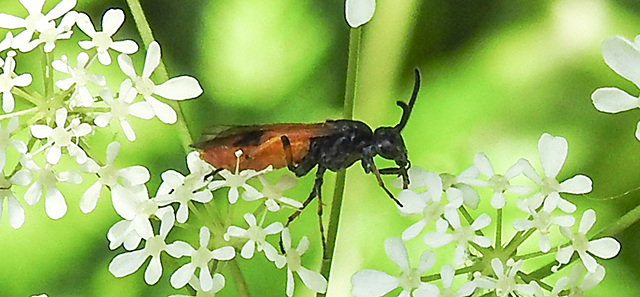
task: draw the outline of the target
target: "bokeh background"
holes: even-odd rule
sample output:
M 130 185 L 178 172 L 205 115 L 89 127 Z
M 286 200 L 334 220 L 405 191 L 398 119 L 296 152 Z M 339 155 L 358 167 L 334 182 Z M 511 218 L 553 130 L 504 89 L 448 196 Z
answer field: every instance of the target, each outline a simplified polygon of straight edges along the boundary
M 636 111 L 614 115 L 599 113 L 592 105 L 590 95 L 597 87 L 616 86 L 636 95 L 639 89 L 608 69 L 601 56 L 601 43 L 607 36 L 622 35 L 629 39 L 640 33 L 640 2 L 630 0 L 462 1 L 429 0 L 379 1 L 372 21 L 363 28 L 354 117 L 375 127 L 396 124 L 401 114 L 394 101 L 409 99 L 415 67 L 421 69 L 424 82 L 411 119 L 403 132 L 413 165 L 437 172 L 459 173 L 473 163 L 474 153 L 485 152 L 500 173 L 522 156 L 538 165 L 537 142 L 542 132 L 567 138 L 570 153 L 558 180 L 582 173 L 592 178 L 595 190 L 586 196 L 568 196 L 580 212 L 592 207 L 599 215 L 594 231 L 601 230 L 639 203 L 640 191 L 609 199 L 640 186 L 640 143 L 633 135 L 640 114 Z M 199 79 L 205 93 L 200 98 L 182 103 L 194 139 L 206 126 L 287 122 L 317 122 L 342 117 L 350 29 L 344 19 L 344 1 L 278 0 L 263 1 L 237 0 L 195 1 L 153 0 L 142 3 L 171 76 L 190 75 Z M 167 280 L 178 264 L 166 266 L 160 282 L 152 287 L 143 282 L 143 270 L 118 280 L 107 271 L 108 262 L 124 250 L 109 251 L 106 230 L 119 219 L 104 192 L 96 211 L 82 215 L 77 204 L 83 192 L 67 189 L 68 215 L 54 222 L 45 215 L 42 202 L 26 209 L 26 223 L 20 230 L 11 229 L 5 217 L 0 223 L 0 296 L 28 296 L 42 292 L 53 296 L 165 296 L 179 292 L 171 288 Z M 373 177 L 365 175 L 357 163 L 348 173 L 340 228 L 329 288 L 329 296 L 349 296 L 350 278 L 357 269 L 374 268 L 396 274 L 397 268 L 384 254 L 383 242 L 386 237 L 399 235 L 413 220 L 399 216 L 391 202 L 379 188 Z M 126 166 L 144 164 L 151 170 L 150 193 L 155 193 L 161 172 L 171 167 L 187 174 L 183 151 L 174 127 L 155 121 L 133 121 L 139 138 L 134 144 L 124 140 L 119 162 Z M 640 292 L 638 224 L 615 236 L 623 244 L 619 257 L 602 262 L 608 270 L 604 281 L 585 296 L 637 296 Z M 284 296 L 285 273 L 265 261 L 249 262 L 240 259 L 239 264 L 251 286 L 252 296 Z M 88 13 L 96 25 L 109 7 L 124 8 L 128 18 L 115 39 L 133 38 L 141 43 L 125 2 L 79 0 L 76 10 Z M 293 226 L 294 239 L 307 234 L 315 245 L 305 263 L 313 268 L 319 255 L 315 211 L 306 211 Z M 16 0 L 2 0 L 1 11 L 24 17 L 27 13 Z M 288 195 L 302 200 L 310 189 L 313 178 L 310 174 Z M 35 68 L 41 60 L 36 56 L 18 63 L 18 74 Z M 218 295 L 235 297 L 233 281 L 228 277 L 227 287 Z M 417 263 L 422 242 L 408 248 L 413 262 Z M 327 174 L 324 193 L 332 193 L 333 174 Z M 111 139 L 93 138 L 97 147 L 104 147 Z M 78 52 L 77 44 L 69 41 L 66 51 Z M 298 283 L 297 296 L 310 296 Z M 48 0 L 43 11 L 47 11 L 57 2 Z M 141 69 L 144 55 L 141 51 L 136 54 Z M 79 31 L 74 40 L 85 36 Z

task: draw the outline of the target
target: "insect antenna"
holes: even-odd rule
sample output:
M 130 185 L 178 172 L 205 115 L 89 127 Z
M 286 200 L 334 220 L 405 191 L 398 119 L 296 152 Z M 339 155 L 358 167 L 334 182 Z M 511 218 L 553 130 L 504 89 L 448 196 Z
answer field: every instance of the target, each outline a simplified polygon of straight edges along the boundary
M 415 76 L 415 81 L 414 86 L 411 97 L 408 104 L 402 101 L 396 101 L 397 105 L 403 109 L 403 113 L 400 121 L 394 128 L 399 132 L 403 129 L 406 124 L 408 120 L 419 91 L 421 78 L 419 70 L 417 68 L 414 70 Z

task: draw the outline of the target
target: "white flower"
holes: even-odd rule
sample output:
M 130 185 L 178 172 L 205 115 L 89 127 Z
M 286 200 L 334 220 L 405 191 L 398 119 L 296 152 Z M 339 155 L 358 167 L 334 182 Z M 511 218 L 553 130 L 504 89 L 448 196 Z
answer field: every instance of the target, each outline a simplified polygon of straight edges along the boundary
M 51 21 L 44 23 L 36 29 L 40 32 L 37 39 L 36 39 L 20 45 L 18 48 L 21 52 L 28 52 L 32 50 L 40 44 L 44 43 L 44 51 L 48 53 L 52 51 L 55 47 L 55 42 L 60 39 L 68 39 L 71 37 L 72 33 L 71 29 L 75 23 L 77 12 L 73 11 L 69 11 L 63 18 L 57 27 L 55 21 Z
M 224 178 L 224 180 L 215 180 L 209 183 L 209 190 L 214 191 L 223 187 L 229 187 L 228 198 L 229 203 L 234 204 L 238 199 L 239 195 L 238 188 L 243 188 L 246 192 L 250 192 L 244 196 L 247 197 L 255 197 L 259 195 L 257 190 L 252 186 L 246 183 L 248 180 L 258 175 L 260 175 L 272 170 L 271 165 L 264 170 L 257 172 L 254 170 L 244 170 L 239 173 L 237 169 L 235 174 L 225 169 L 219 172 L 220 176 Z
M 203 291 L 211 291 L 214 287 L 214 280 L 209 271 L 208 264 L 211 260 L 231 260 L 235 255 L 235 250 L 230 246 L 225 246 L 212 251 L 207 248 L 210 238 L 210 230 L 206 227 L 201 227 L 200 232 L 200 247 L 196 250 L 187 243 L 180 241 L 173 242 L 175 252 L 174 257 L 178 257 L 187 256 L 191 257 L 191 262 L 183 265 L 174 272 L 170 279 L 171 285 L 175 288 L 181 288 L 187 284 L 194 274 L 197 268 L 200 270 L 198 280 Z
M 502 209 L 505 205 L 505 201 L 504 192 L 511 192 L 519 194 L 525 194 L 529 192 L 529 188 L 521 186 L 514 186 L 510 184 L 510 180 L 523 173 L 524 165 L 522 159 L 517 162 L 506 171 L 504 175 L 496 174 L 489 160 L 486 155 L 482 153 L 478 153 L 474 158 L 474 167 L 488 179 L 486 181 L 475 178 L 468 178 L 464 180 L 465 183 L 477 186 L 491 188 L 493 192 L 490 202 L 491 206 L 496 209 Z
M 91 126 L 86 123 L 81 123 L 78 118 L 73 118 L 67 127 L 64 126 L 67 119 L 67 109 L 61 108 L 56 111 L 55 122 L 57 128 L 52 128 L 46 125 L 31 125 L 31 134 L 37 138 L 47 138 L 48 142 L 43 147 L 51 146 L 46 150 L 46 159 L 49 164 L 57 164 L 61 156 L 61 148 L 66 148 L 70 155 L 73 156 L 78 164 L 82 164 L 87 161 L 87 157 L 83 150 L 71 139 L 75 137 L 76 141 L 80 137 L 88 135 L 91 131 Z
M 492 219 L 486 214 L 482 214 L 476 218 L 470 226 L 461 226 L 460 220 L 458 215 L 451 215 L 445 212 L 445 216 L 450 225 L 453 229 L 453 233 L 446 233 L 448 226 L 446 222 L 440 221 L 436 222 L 436 227 L 437 231 L 425 234 L 424 239 L 424 243 L 432 247 L 441 247 L 451 242 L 456 242 L 457 244 L 454 253 L 454 257 L 453 261 L 454 265 L 458 266 L 463 264 L 467 257 L 467 248 L 470 241 L 482 247 L 489 247 L 491 243 L 490 239 L 484 236 L 476 235 L 475 232 L 489 225 Z
M 439 174 L 443 184 L 443 190 L 450 188 L 454 188 L 458 189 L 462 191 L 463 203 L 471 208 L 476 209 L 478 206 L 480 198 L 478 192 L 465 181 L 472 179 L 477 179 L 479 173 L 475 166 L 471 166 L 462 172 L 457 176 L 451 174 L 445 173 Z
M 461 191 L 454 188 L 450 188 L 446 190 L 448 203 L 444 206 L 441 202 L 442 190 L 442 183 L 440 178 L 437 174 L 430 172 L 426 176 L 427 191 L 418 194 L 410 190 L 404 190 L 399 193 L 398 198 L 403 205 L 399 210 L 405 214 L 421 214 L 421 219 L 403 231 L 402 236 L 402 240 L 408 240 L 414 238 L 423 230 L 427 223 L 435 221 L 441 221 L 447 224 L 441 216 L 448 212 L 452 216 L 457 214 L 457 210 L 462 204 L 463 200 Z
M 123 72 L 130 78 L 137 93 L 142 95 L 145 101 L 147 101 L 152 107 L 156 116 L 164 123 L 175 123 L 177 119 L 177 113 L 168 105 L 158 100 L 152 96 L 154 94 L 167 99 L 174 100 L 183 100 L 197 97 L 203 92 L 198 82 L 195 78 L 187 76 L 174 77 L 159 85 L 157 85 L 149 78 L 159 64 L 161 55 L 159 44 L 154 41 L 149 46 L 141 76 L 137 75 L 130 57 L 125 54 L 118 55 L 118 63 Z
M 187 155 L 187 164 L 191 173 L 186 177 L 174 170 L 168 170 L 162 173 L 161 177 L 163 181 L 159 188 L 155 199 L 159 205 L 166 205 L 175 202 L 179 202 L 179 207 L 177 213 L 177 222 L 182 223 L 186 222 L 189 214 L 188 203 L 192 201 L 203 203 L 210 202 L 213 196 L 211 192 L 206 188 L 207 184 L 204 180 L 204 176 L 212 172 L 212 167 L 201 159 L 200 160 L 198 152 L 193 151 Z
M 640 43 L 637 36 L 632 42 L 621 36 L 614 36 L 604 40 L 602 44 L 602 53 L 606 64 L 617 73 L 637 86 L 640 86 L 640 72 L 638 68 L 640 65 Z M 637 96 L 633 96 L 620 89 L 612 87 L 596 89 L 591 96 L 594 106 L 600 111 L 608 113 L 616 113 L 640 107 L 640 101 Z M 640 123 L 638 123 L 635 135 L 638 140 L 640 140 Z
M 462 284 L 456 292 L 451 287 L 453 283 L 454 277 L 454 268 L 450 265 L 443 265 L 441 269 L 440 274 L 442 282 L 443 289 L 441 291 L 436 285 L 425 283 L 421 287 L 414 291 L 413 296 L 416 297 L 459 297 L 471 295 L 475 290 L 476 287 L 474 281 L 468 281 Z
M 169 212 L 165 212 L 162 218 L 159 235 L 145 237 L 146 241 L 145 246 L 143 249 L 130 252 L 126 252 L 118 255 L 110 262 L 108 269 L 115 277 L 123 277 L 132 273 L 139 269 L 147 258 L 151 256 L 151 260 L 145 272 L 144 279 L 147 284 L 155 284 L 159 279 L 162 273 L 162 267 L 160 259 L 160 255 L 162 251 L 166 251 L 170 256 L 177 257 L 180 253 L 179 248 L 174 244 L 167 245 L 165 242 L 166 238 L 174 223 L 173 213 Z
M 112 49 L 118 52 L 129 54 L 133 54 L 138 50 L 138 46 L 133 40 L 113 41 L 111 36 L 117 32 L 124 22 L 125 15 L 121 9 L 109 9 L 103 14 L 102 23 L 103 32 L 96 32 L 90 19 L 86 14 L 82 13 L 79 14 L 77 20 L 77 24 L 80 29 L 92 39 L 91 41 L 85 40 L 79 42 L 80 47 L 86 50 L 96 47 L 100 63 L 104 65 L 109 65 L 111 62 L 111 58 L 108 52 L 108 49 Z
M 15 105 L 13 96 L 11 90 L 14 86 L 23 87 L 30 85 L 32 81 L 31 75 L 27 73 L 21 74 L 13 77 L 13 73 L 15 69 L 16 65 L 14 57 L 16 53 L 14 51 L 10 51 L 5 59 L 3 68 L 3 72 L 0 76 L 0 93 L 2 93 L 2 106 L 3 110 L 7 113 L 13 111 Z
M 297 248 L 293 249 L 291 245 L 291 237 L 288 228 L 284 228 L 281 234 L 282 236 L 282 242 L 284 250 L 284 256 L 286 257 L 287 273 L 286 296 L 293 296 L 294 288 L 294 283 L 293 272 L 296 272 L 306 287 L 317 293 L 326 293 L 327 281 L 321 274 L 301 266 L 301 256 L 305 253 L 309 246 L 308 238 L 305 235 L 300 241 Z
M 417 269 L 410 268 L 406 248 L 400 238 L 390 237 L 385 240 L 385 250 L 387 255 L 393 262 L 397 264 L 401 271 L 400 275 L 396 277 L 380 271 L 369 269 L 362 270 L 355 273 L 352 278 L 352 294 L 357 297 L 376 296 L 382 296 L 390 292 L 396 288 L 401 287 L 403 291 L 397 296 L 402 297 L 408 297 L 413 289 L 418 288 L 423 288 L 426 284 L 421 282 L 420 277 L 435 263 L 435 257 L 433 253 L 429 251 L 424 251 L 421 256 L 419 264 Z
M 2 215 L 2 209 L 5 199 L 7 202 L 7 212 L 10 224 L 14 229 L 18 229 L 23 225 L 25 218 L 24 210 L 12 192 L 12 186 L 17 184 L 18 185 L 27 186 L 31 181 L 31 177 L 29 173 L 26 169 L 21 169 L 14 174 L 9 180 L 6 179 L 2 170 L 0 170 L 0 219 Z
M 54 171 L 50 163 L 46 163 L 44 167 L 39 167 L 34 161 L 30 159 L 30 154 L 22 157 L 21 162 L 24 168 L 36 175 L 35 181 L 29 187 L 25 193 L 24 198 L 28 205 L 33 205 L 39 201 L 44 190 L 45 194 L 45 210 L 48 216 L 53 219 L 58 219 L 65 215 L 67 210 L 67 206 L 64 197 L 57 187 L 58 182 L 65 182 L 73 184 L 80 184 L 82 180 L 81 176 L 77 173 L 72 171 L 65 171 L 58 173 Z
M 151 119 L 154 115 L 151 105 L 146 102 L 140 102 L 132 103 L 137 94 L 133 88 L 131 81 L 127 79 L 121 83 L 118 98 L 114 99 L 114 96 L 108 88 L 105 88 L 100 91 L 100 96 L 111 108 L 110 112 L 101 114 L 95 118 L 94 123 L 99 127 L 105 127 L 109 124 L 111 120 L 116 120 L 120 122 L 120 125 L 125 135 L 129 141 L 134 141 L 136 137 L 135 133 L 129 122 L 127 121 L 127 117 L 132 116 L 144 119 Z
M 279 222 L 275 222 L 264 228 L 258 226 L 254 215 L 250 213 L 245 213 L 244 218 L 249 226 L 247 230 L 236 226 L 229 226 L 225 235 L 226 240 L 230 237 L 245 238 L 249 240 L 243 245 L 240 255 L 247 260 L 253 257 L 256 246 L 258 251 L 264 251 L 265 255 L 270 261 L 275 262 L 277 267 L 283 267 L 285 258 L 279 255 L 276 249 L 271 244 L 266 241 L 266 236 L 279 233 L 283 230 L 283 225 Z
M 24 44 L 28 43 L 36 30 L 43 32 L 39 29 L 41 28 L 51 21 L 61 17 L 74 8 L 76 4 L 76 0 L 62 0 L 45 15 L 42 14 L 42 10 L 45 0 L 21 0 L 20 3 L 25 7 L 29 14 L 26 18 L 23 19 L 15 16 L 3 13 L 0 13 L 0 27 L 3 28 L 10 29 L 25 28 L 25 30 L 18 34 L 13 39 L 13 48 L 17 48 Z
M 115 184 L 111 189 L 113 206 L 118 214 L 126 220 L 117 223 L 111 227 L 107 235 L 110 242 L 110 248 L 114 249 L 125 242 L 125 248 L 129 250 L 135 248 L 139 242 L 141 238 L 148 238 L 154 235 L 151 223 L 149 219 L 154 216 L 162 219 L 166 212 L 171 212 L 172 216 L 171 220 L 174 221 L 173 214 L 171 207 L 159 208 L 156 202 L 149 198 L 147 189 L 144 184 L 128 187 L 124 187 L 119 184 Z
M 559 193 L 583 194 L 591 191 L 592 187 L 592 182 L 589 177 L 582 175 L 577 175 L 562 182 L 558 182 L 556 178 L 566 159 L 568 148 L 567 142 L 564 138 L 551 136 L 550 134 L 544 133 L 539 140 L 538 147 L 540 158 L 544 173 L 541 179 L 526 160 L 523 164 L 523 171 L 525 175 L 541 187 L 540 192 L 536 195 L 541 195 L 558 201 L 557 206 L 563 211 L 567 213 L 575 212 L 576 206 L 561 197 Z
M 589 254 L 592 254 L 600 258 L 607 259 L 615 257 L 620 252 L 620 244 L 613 238 L 609 237 L 588 241 L 586 234 L 594 224 L 596 219 L 596 213 L 592 209 L 588 209 L 583 214 L 577 233 L 572 233 L 566 228 L 561 228 L 562 234 L 571 239 L 571 245 L 566 247 L 559 248 L 555 259 L 560 263 L 564 264 L 568 263 L 573 253 L 577 252 L 580 257 L 582 262 L 589 272 L 595 272 L 598 266 L 597 261 Z
M 539 249 L 543 252 L 548 252 L 551 248 L 548 235 L 552 226 L 556 225 L 562 227 L 570 227 L 575 223 L 575 219 L 572 215 L 556 216 L 552 216 L 551 213 L 556 209 L 558 201 L 551 197 L 544 199 L 540 196 L 533 196 L 525 200 L 518 200 L 518 206 L 519 208 L 530 215 L 528 220 L 518 219 L 513 222 L 514 229 L 521 231 L 527 230 L 533 228 L 537 230 L 539 235 Z
M 258 178 L 264 187 L 261 192 L 243 192 L 243 198 L 248 201 L 254 201 L 262 198 L 266 198 L 265 202 L 266 208 L 270 211 L 275 212 L 281 209 L 280 203 L 286 204 L 292 207 L 299 209 L 303 207 L 303 204 L 296 200 L 283 196 L 283 193 L 287 190 L 293 188 L 297 183 L 297 179 L 296 179 L 290 175 L 281 175 L 273 186 L 263 175 L 259 175 Z M 256 194 L 256 196 L 251 197 L 251 194 Z
M 5 129 L 0 123 L 0 172 L 3 169 L 6 161 L 6 148 L 10 145 L 14 147 L 17 151 L 23 154 L 27 152 L 27 146 L 23 142 L 19 140 L 11 139 L 11 135 L 18 127 L 18 117 L 11 117 Z
M 88 54 L 85 51 L 78 54 L 76 61 L 76 66 L 74 67 L 69 64 L 67 56 L 63 55 L 59 60 L 54 60 L 52 63 L 52 67 L 57 71 L 68 74 L 70 77 L 55 82 L 55 85 L 62 90 L 67 90 L 74 86 L 75 87 L 71 96 L 69 104 L 71 108 L 76 106 L 89 107 L 93 104 L 94 98 L 86 85 L 90 82 L 98 86 L 103 86 L 107 83 L 105 77 L 99 74 L 89 74 L 86 69 L 89 58 Z
M 149 172 L 144 166 L 134 166 L 118 169 L 113 163 L 120 150 L 120 143 L 113 142 L 108 145 L 106 155 L 106 164 L 101 167 L 92 159 L 88 159 L 81 167 L 87 172 L 96 174 L 100 177 L 96 182 L 85 191 L 80 202 L 80 208 L 84 213 L 88 213 L 95 209 L 98 198 L 99 198 L 101 189 L 105 186 L 113 188 L 117 183 L 124 187 L 130 187 L 145 184 L 149 179 Z
M 352 28 L 358 27 L 368 22 L 372 17 L 375 11 L 375 0 L 345 0 L 345 13 L 347 22 Z
M 171 295 L 168 297 L 215 297 L 216 293 L 220 291 L 225 285 L 225 279 L 223 275 L 217 273 L 213 275 L 213 287 L 209 290 L 203 290 L 199 282 L 198 278 L 193 275 L 189 281 L 189 285 L 195 290 L 195 296 L 189 295 Z
M 494 276 L 490 277 L 482 276 L 479 271 L 474 274 L 474 281 L 479 288 L 494 290 L 497 296 L 502 297 L 517 295 L 517 296 L 524 295 L 531 295 L 535 292 L 535 287 L 528 284 L 521 283 L 517 274 L 523 263 L 523 261 L 519 260 L 515 263 L 513 259 L 508 259 L 505 267 L 500 259 L 494 257 L 491 261 L 491 266 L 493 270 Z

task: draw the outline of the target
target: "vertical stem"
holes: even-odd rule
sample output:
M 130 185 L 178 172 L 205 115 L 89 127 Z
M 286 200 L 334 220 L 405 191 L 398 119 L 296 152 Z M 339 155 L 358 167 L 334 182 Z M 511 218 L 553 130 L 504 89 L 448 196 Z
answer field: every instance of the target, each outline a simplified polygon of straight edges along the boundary
M 126 0 L 129 7 L 143 42 L 146 48 L 149 44 L 155 40 L 151 29 L 140 4 L 139 0 Z M 179 102 L 172 100 L 167 100 L 166 103 L 170 105 L 177 113 L 178 117 L 176 125 L 183 149 L 187 152 L 191 151 L 190 145 L 193 142 L 191 133 L 185 119 L 183 111 Z M 169 79 L 168 71 L 162 60 L 161 60 L 155 72 L 160 80 L 165 81 Z
M 346 176 L 346 171 L 344 170 L 337 173 L 330 213 L 329 224 L 327 230 L 327 236 L 326 249 L 323 253 L 323 257 L 321 269 L 321 273 L 328 281 L 335 248 L 339 221 L 344 192 Z M 344 118 L 349 119 L 353 118 L 354 101 L 356 89 L 358 62 L 360 50 L 362 29 L 359 27 L 350 29 L 348 55 L 347 73 L 346 80 L 344 105 L 343 114 Z M 318 294 L 318 296 L 324 296 L 324 294 Z
M 234 280 L 236 285 L 236 289 L 239 297 L 240 296 L 246 297 L 250 296 L 247 285 L 242 274 L 242 272 L 239 267 L 236 259 L 235 258 L 228 261 L 228 265 L 227 265 Z
M 503 212 L 502 214 L 502 209 L 497 209 L 497 215 L 496 230 L 495 247 L 497 250 L 501 250 L 501 245 L 502 245 L 501 241 L 502 231 L 502 219 Z

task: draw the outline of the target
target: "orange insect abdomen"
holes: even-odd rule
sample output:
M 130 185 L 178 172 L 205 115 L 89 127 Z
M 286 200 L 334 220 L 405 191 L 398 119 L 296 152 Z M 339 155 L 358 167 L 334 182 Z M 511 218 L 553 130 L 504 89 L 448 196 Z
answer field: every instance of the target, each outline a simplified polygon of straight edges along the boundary
M 235 171 L 237 166 L 239 171 L 247 169 L 260 170 L 267 168 L 270 164 L 275 169 L 286 167 L 287 165 L 285 149 L 281 140 L 281 136 L 285 135 L 289 138 L 293 164 L 298 164 L 308 152 L 311 138 L 307 133 L 282 133 L 282 131 L 266 131 L 256 145 L 249 145 L 235 146 L 230 144 L 211 147 L 206 147 L 200 150 L 200 157 L 217 169 L 226 169 L 230 171 Z M 242 154 L 238 159 L 235 155 L 238 150 L 242 150 Z

